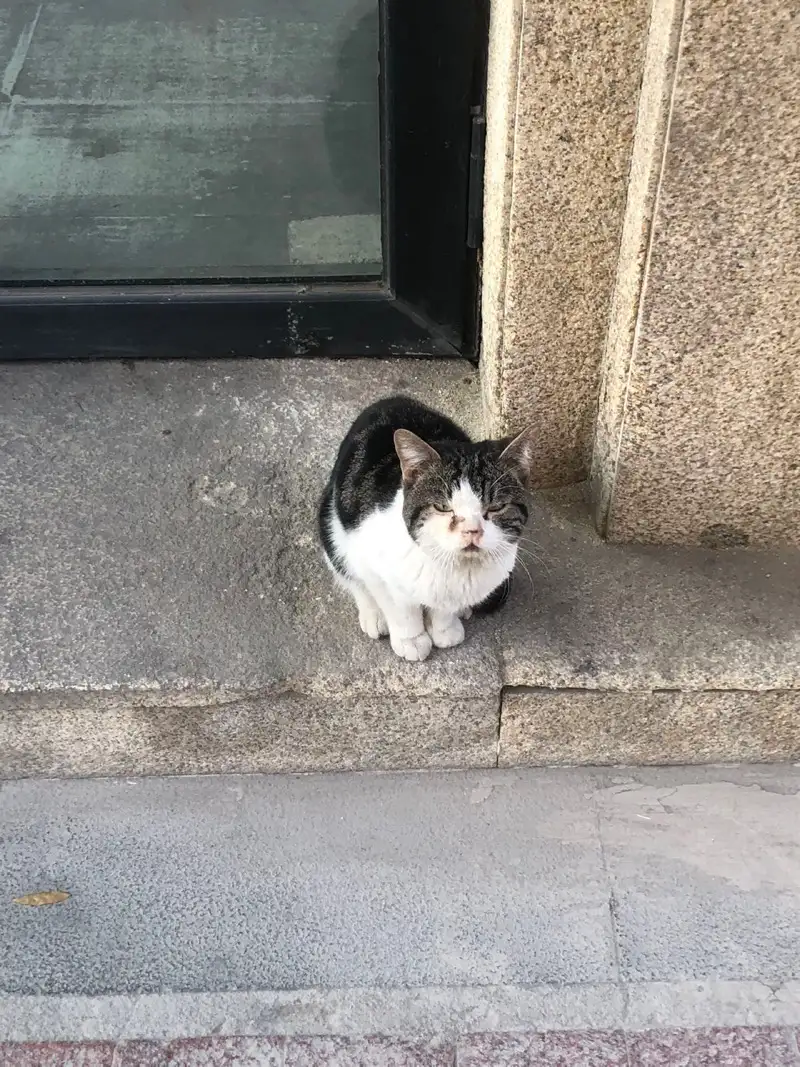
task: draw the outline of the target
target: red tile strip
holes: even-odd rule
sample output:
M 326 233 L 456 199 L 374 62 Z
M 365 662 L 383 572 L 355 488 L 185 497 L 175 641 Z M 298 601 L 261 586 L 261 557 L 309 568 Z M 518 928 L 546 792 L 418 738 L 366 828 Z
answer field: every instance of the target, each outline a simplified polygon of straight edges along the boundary
M 0 1044 L 0 1067 L 800 1067 L 797 1032 L 776 1028 L 730 1028 L 701 1030 L 666 1030 L 643 1033 L 601 1032 L 498 1033 L 466 1035 L 456 1042 L 405 1040 L 382 1037 L 350 1038 L 339 1037 L 271 1038 L 217 1036 L 160 1042 L 154 1041 L 19 1044 Z
M 750 1029 L 739 1028 L 696 1031 L 682 1031 L 678 1030 L 632 1034 L 628 1037 L 631 1054 L 631 1067 L 797 1067 L 798 1061 L 790 1045 L 789 1035 L 783 1030 L 764 1028 Z
M 458 1067 L 532 1067 L 542 1065 L 549 1067 L 571 1067 L 576 1064 L 582 1067 L 629 1067 L 625 1035 L 619 1032 L 549 1032 L 529 1034 L 492 1034 L 468 1036 L 460 1041 L 458 1047 Z

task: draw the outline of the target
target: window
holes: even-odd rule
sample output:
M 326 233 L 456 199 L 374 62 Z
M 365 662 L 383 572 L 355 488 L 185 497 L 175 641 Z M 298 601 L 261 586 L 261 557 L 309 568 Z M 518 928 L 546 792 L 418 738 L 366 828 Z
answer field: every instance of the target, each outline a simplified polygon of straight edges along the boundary
M 21 0 L 0 14 L 0 66 L 4 67 L 0 113 L 0 350 L 2 358 L 468 355 L 475 353 L 486 11 L 480 0 L 362 0 L 75 0 L 45 5 Z

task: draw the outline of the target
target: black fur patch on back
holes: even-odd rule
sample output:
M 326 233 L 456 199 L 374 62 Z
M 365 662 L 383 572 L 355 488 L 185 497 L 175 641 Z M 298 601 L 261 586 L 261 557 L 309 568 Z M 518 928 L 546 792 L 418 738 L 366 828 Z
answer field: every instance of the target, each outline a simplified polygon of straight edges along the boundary
M 379 401 L 365 409 L 354 422 L 341 444 L 332 473 L 325 491 L 321 511 L 326 511 L 335 497 L 338 515 L 345 529 L 353 529 L 372 512 L 391 503 L 402 484 L 400 464 L 394 445 L 394 431 L 401 428 L 412 431 L 434 448 L 448 442 L 470 443 L 469 436 L 448 418 L 409 398 L 396 396 Z M 327 548 L 328 535 L 321 527 L 323 545 Z

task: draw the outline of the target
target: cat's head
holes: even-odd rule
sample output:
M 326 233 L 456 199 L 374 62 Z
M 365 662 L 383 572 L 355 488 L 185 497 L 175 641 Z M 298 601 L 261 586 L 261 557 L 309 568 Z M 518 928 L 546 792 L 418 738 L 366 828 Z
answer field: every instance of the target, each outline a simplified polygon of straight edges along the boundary
M 527 495 L 533 453 L 531 429 L 508 441 L 469 443 L 453 442 L 435 449 L 412 432 L 400 428 L 394 435 L 395 448 L 401 464 L 404 494 L 403 516 L 410 535 L 427 554 L 445 564 L 480 565 L 483 561 L 511 559 L 528 518 Z

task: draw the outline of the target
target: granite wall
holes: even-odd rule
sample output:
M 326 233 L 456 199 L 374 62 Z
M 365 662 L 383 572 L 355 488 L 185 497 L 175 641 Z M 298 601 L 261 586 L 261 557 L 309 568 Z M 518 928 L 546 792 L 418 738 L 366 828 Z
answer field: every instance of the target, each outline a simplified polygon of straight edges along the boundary
M 662 150 L 643 162 L 648 178 L 630 183 L 627 220 L 633 239 L 623 243 L 607 348 L 592 473 L 598 525 L 611 540 L 726 545 L 800 543 L 800 67 L 797 62 L 800 9 L 781 1 L 687 0 L 683 11 L 676 65 L 668 48 L 663 51 L 662 89 L 671 88 L 671 102 L 651 131 Z M 638 134 L 634 160 L 647 154 Z
M 648 20 L 648 0 L 558 0 L 494 0 L 490 41 L 485 221 L 482 374 L 490 422 L 495 432 L 506 433 L 534 420 L 540 430 L 536 465 L 539 485 L 559 485 L 583 479 L 590 453 L 601 362 L 621 231 Z
M 539 428 L 538 485 L 566 485 L 590 475 L 596 518 L 600 531 L 613 540 L 702 543 L 710 546 L 798 542 L 800 537 L 800 95 L 797 59 L 798 10 L 782 0 L 726 0 L 582 0 L 569 4 L 547 0 L 494 0 L 490 46 L 485 226 L 482 371 L 485 402 L 492 430 L 505 433 L 532 422 Z

